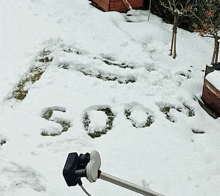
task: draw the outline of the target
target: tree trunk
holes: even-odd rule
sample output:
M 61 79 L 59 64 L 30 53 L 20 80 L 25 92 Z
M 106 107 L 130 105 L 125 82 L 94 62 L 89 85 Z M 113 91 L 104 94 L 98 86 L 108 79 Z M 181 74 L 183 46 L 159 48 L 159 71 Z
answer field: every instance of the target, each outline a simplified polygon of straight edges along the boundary
M 212 60 L 212 63 L 217 63 L 218 61 L 219 47 L 219 45 L 218 38 L 214 38 L 214 48 Z
M 175 59 L 177 55 L 176 48 L 177 33 L 178 19 L 178 14 L 176 13 L 174 13 L 174 24 L 173 28 L 174 38 L 174 44 L 173 42 L 174 46 L 174 50 L 173 57 Z
M 177 33 L 174 33 L 174 48 L 173 59 L 175 59 L 177 55 L 176 50 L 176 45 Z
M 172 56 L 173 46 L 174 37 L 174 33 L 173 31 L 172 36 L 171 47 L 170 52 L 170 56 Z
M 217 39 L 216 41 L 216 56 L 215 63 L 219 62 L 218 61 L 219 47 L 219 43 Z

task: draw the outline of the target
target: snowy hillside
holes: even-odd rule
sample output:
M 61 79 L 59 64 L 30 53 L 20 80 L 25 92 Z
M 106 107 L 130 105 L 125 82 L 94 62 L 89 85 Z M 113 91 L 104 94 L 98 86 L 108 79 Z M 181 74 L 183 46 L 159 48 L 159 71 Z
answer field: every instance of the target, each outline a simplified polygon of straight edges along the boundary
M 0 102 L 0 196 L 21 196 L 25 195 L 38 196 L 78 196 L 85 195 L 79 186 L 70 188 L 65 183 L 62 172 L 68 153 L 73 152 L 84 153 L 96 150 L 100 153 L 102 162 L 101 170 L 105 172 L 168 196 L 220 196 L 220 142 L 219 119 L 213 120 L 200 106 L 197 99 L 201 98 L 205 66 L 210 63 L 213 44 L 193 33 L 178 29 L 177 40 L 177 57 L 174 61 L 169 55 L 172 30 L 172 25 L 165 24 L 160 18 L 152 15 L 148 21 L 148 11 L 133 10 L 126 14 L 114 12 L 102 12 L 91 6 L 89 0 L 1 0 L 0 5 Z M 91 184 L 84 178 L 83 185 L 92 196 L 110 195 L 131 196 L 138 194 L 100 180 Z

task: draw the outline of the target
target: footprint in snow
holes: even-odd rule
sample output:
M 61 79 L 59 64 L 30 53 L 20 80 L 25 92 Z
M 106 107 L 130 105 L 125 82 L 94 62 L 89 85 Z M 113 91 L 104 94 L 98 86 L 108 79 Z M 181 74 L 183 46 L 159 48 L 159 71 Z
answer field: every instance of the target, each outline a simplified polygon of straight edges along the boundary
M 4 167 L 0 170 L 1 176 L 5 176 L 7 177 L 3 179 L 9 179 L 7 180 L 1 181 L 0 188 L 1 192 L 5 192 L 4 191 L 8 193 L 8 190 L 17 189 L 15 188 L 29 187 L 35 191 L 38 192 L 44 192 L 46 191 L 46 187 L 43 185 L 41 181 L 42 179 L 41 175 L 36 172 L 35 170 L 30 167 L 24 167 L 16 163 L 12 162 L 11 162 L 6 164 L 8 165 Z
M 6 137 L 0 134 L 0 146 L 4 145 L 6 142 Z

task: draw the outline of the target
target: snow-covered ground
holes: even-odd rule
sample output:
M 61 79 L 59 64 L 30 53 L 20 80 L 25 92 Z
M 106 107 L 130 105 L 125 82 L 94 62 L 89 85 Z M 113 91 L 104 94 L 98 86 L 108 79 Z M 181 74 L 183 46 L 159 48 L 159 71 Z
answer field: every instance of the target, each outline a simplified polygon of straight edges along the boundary
M 79 186 L 70 188 L 65 183 L 62 172 L 68 153 L 73 152 L 84 153 L 96 150 L 100 153 L 102 161 L 102 171 L 168 196 L 215 196 L 220 195 L 220 132 L 219 128 L 220 120 L 211 118 L 199 105 L 197 98 L 201 97 L 205 66 L 210 63 L 212 52 L 212 45 L 194 33 L 178 29 L 177 48 L 177 56 L 175 60 L 168 55 L 171 41 L 172 25 L 165 24 L 160 18 L 152 15 L 148 21 L 148 11 L 132 10 L 128 15 L 115 12 L 102 12 L 91 6 L 89 0 L 1 0 L 0 5 L 0 99 L 1 103 L 0 108 L 0 195 L 15 196 L 29 195 L 34 196 L 61 196 L 84 195 Z M 139 195 L 101 180 L 91 184 L 84 178 L 82 182 L 91 195 L 121 195 Z M 108 132 L 96 138 L 91 138 L 88 133 L 92 135 L 97 131 Z M 15 92 L 22 96 L 21 100 L 15 99 Z M 28 94 L 19 94 L 22 91 Z

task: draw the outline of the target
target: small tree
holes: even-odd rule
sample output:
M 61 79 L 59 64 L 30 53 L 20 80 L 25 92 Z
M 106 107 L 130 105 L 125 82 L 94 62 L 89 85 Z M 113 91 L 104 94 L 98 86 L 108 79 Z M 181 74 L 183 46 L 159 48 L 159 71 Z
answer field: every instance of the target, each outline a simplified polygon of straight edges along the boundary
M 192 14 L 189 9 L 189 7 L 192 7 L 192 3 L 191 0 L 160 0 L 161 5 L 165 8 L 169 10 L 174 17 L 173 26 L 172 40 L 171 43 L 170 56 L 172 56 L 172 51 L 173 53 L 173 58 L 175 59 L 177 55 L 176 50 L 177 31 L 177 28 L 181 20 L 181 17 L 184 16 L 188 16 L 192 15 Z M 174 52 L 173 50 L 174 47 Z
M 200 36 L 205 37 L 214 38 L 214 49 L 211 63 L 217 63 L 218 59 L 219 49 L 219 43 L 220 37 L 219 33 L 220 29 L 220 0 L 200 0 L 200 3 L 193 8 L 194 7 L 189 7 L 190 12 L 193 14 L 194 18 L 194 24 L 195 32 L 199 32 Z

